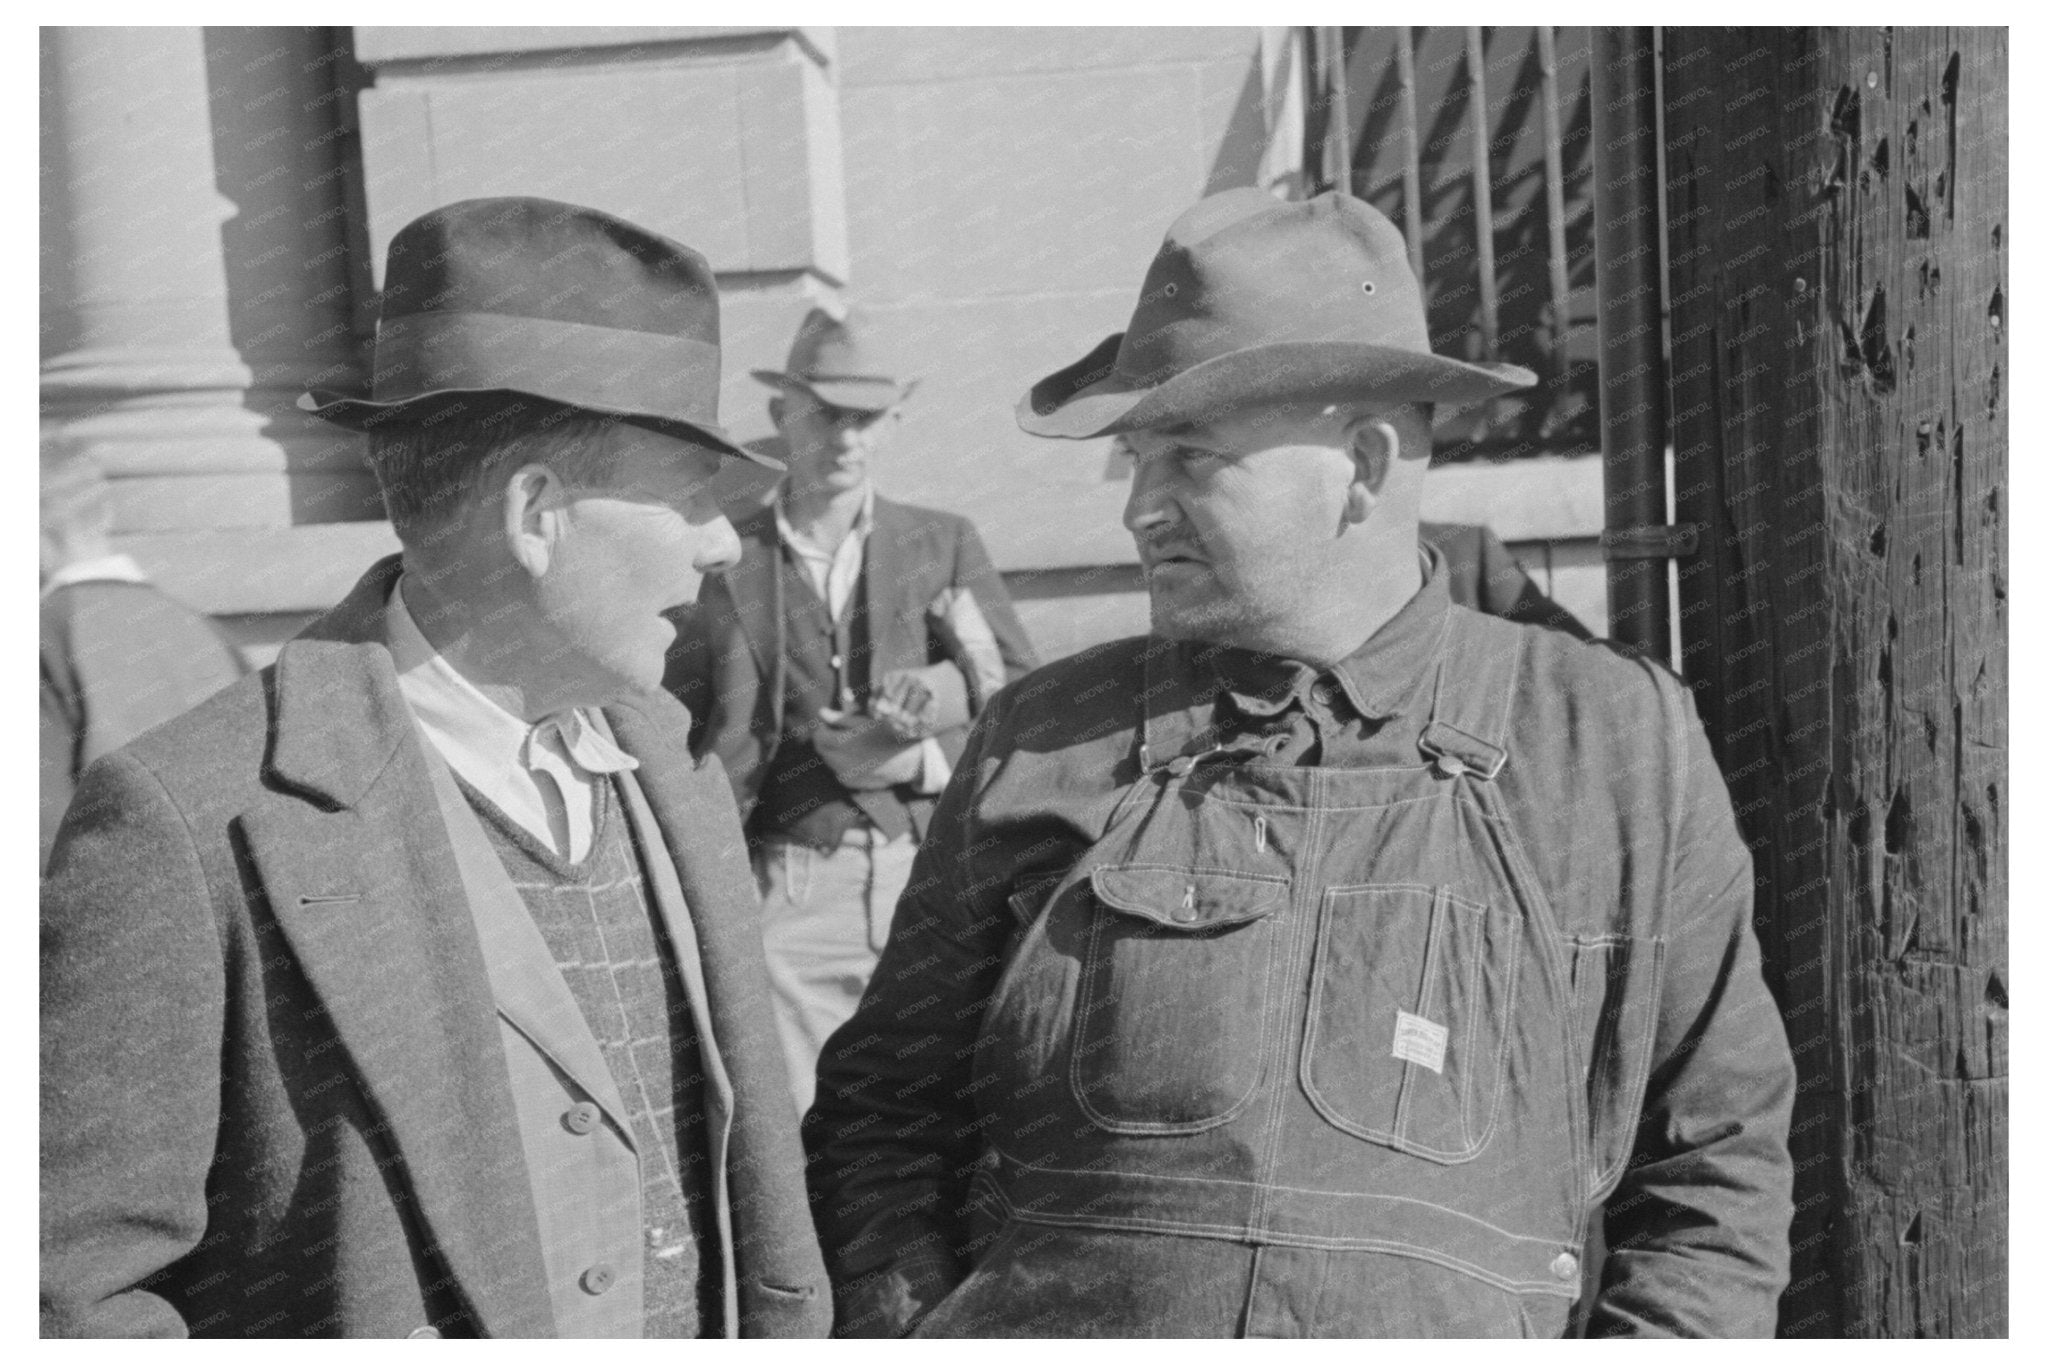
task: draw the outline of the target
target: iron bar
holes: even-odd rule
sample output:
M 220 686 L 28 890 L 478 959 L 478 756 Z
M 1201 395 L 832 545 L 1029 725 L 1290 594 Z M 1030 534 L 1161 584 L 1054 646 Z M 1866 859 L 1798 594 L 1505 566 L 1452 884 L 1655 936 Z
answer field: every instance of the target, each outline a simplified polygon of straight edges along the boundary
M 1552 301 L 1551 357 L 1554 383 L 1553 405 L 1561 404 L 1569 377 L 1569 283 L 1557 71 L 1554 31 L 1549 26 L 1536 26 L 1536 36 L 1540 73 L 1549 278 Z
M 1402 177 L 1404 230 L 1411 269 L 1426 295 L 1426 278 L 1424 272 L 1424 227 L 1421 170 L 1421 149 L 1415 90 L 1413 30 L 1407 26 L 1396 27 L 1394 45 L 1397 67 L 1399 121 L 1402 141 Z
M 1667 524 L 1665 458 L 1667 439 L 1666 368 L 1662 346 L 1661 258 L 1654 31 L 1645 27 L 1596 27 L 1591 76 L 1600 378 L 1600 406 L 1608 544 L 1638 539 Z M 1670 661 L 1669 560 L 1610 556 L 1606 565 L 1611 635 L 1643 648 L 1660 660 Z
M 1470 97 L 1472 169 L 1471 174 L 1480 306 L 1480 323 L 1483 357 L 1490 362 L 1498 359 L 1499 331 L 1498 285 L 1495 274 L 1490 153 L 1490 116 L 1487 102 L 1482 29 L 1476 26 L 1466 29 L 1466 51 Z
M 1343 194 L 1352 194 L 1352 138 L 1348 102 L 1348 73 L 1341 26 L 1325 26 L 1319 30 L 1324 57 L 1325 95 L 1328 102 L 1325 147 L 1331 173 L 1330 182 L 1334 189 Z

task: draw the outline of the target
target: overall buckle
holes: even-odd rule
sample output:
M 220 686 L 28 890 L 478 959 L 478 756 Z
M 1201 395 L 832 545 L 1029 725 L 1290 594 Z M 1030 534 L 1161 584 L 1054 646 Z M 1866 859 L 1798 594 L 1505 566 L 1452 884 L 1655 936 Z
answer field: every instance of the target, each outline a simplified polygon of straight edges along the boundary
M 1508 752 L 1502 747 L 1473 735 L 1441 720 L 1434 720 L 1424 730 L 1418 741 L 1419 748 L 1428 755 L 1440 773 L 1448 777 L 1469 773 L 1483 780 L 1494 780 L 1505 764 Z

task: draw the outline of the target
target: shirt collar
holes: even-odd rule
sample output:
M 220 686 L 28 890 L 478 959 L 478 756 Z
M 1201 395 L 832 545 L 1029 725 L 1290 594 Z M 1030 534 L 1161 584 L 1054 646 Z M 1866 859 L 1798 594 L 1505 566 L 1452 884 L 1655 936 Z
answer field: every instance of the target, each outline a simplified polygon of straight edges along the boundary
M 778 533 L 783 542 L 802 552 L 807 552 L 822 558 L 827 556 L 811 539 L 793 528 L 785 516 L 782 485 L 778 485 L 773 504 L 773 512 Z M 849 538 L 863 544 L 871 532 L 876 491 L 873 482 L 869 481 L 865 486 L 862 501 L 849 531 Z
M 387 633 L 401 691 L 423 726 L 453 761 L 460 755 L 459 770 L 491 772 L 515 768 L 531 770 L 533 745 L 555 736 L 570 759 L 587 773 L 602 774 L 638 768 L 638 761 L 617 747 L 600 724 L 576 708 L 565 709 L 530 724 L 498 705 L 466 679 L 426 640 L 402 599 L 402 576 L 389 599 L 386 616 Z
M 1423 584 L 1402 608 L 1351 654 L 1322 673 L 1302 661 L 1226 646 L 1200 644 L 1196 658 L 1206 660 L 1239 712 L 1252 716 L 1272 716 L 1287 710 L 1321 678 L 1331 678 L 1356 712 L 1366 719 L 1383 720 L 1401 712 L 1436 659 L 1450 605 L 1448 577 L 1438 550 L 1423 546 Z
M 60 588 L 87 581 L 108 581 L 145 584 L 149 581 L 139 565 L 127 554 L 113 554 L 74 561 L 58 569 L 42 585 L 41 596 L 46 597 Z

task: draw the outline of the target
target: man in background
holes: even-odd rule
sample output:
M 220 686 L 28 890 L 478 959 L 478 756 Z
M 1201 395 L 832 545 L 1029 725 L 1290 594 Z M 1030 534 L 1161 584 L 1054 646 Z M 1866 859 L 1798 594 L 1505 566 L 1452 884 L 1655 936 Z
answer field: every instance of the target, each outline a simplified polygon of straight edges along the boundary
M 973 525 L 960 516 L 881 498 L 871 477 L 913 386 L 899 381 L 858 316 L 840 319 L 815 309 L 802 322 L 783 371 L 754 371 L 775 393 L 769 404 L 788 471 L 771 504 L 736 525 L 745 551 L 739 564 L 707 589 L 671 651 L 667 684 L 692 712 L 692 749 L 722 759 L 740 804 L 763 901 L 765 947 L 786 1056 L 800 1112 L 810 1104 L 817 1057 L 830 1033 L 853 1012 L 887 938 L 895 905 L 971 719 L 1003 685 L 1037 664 L 1031 646 Z
M 40 500 L 40 861 L 46 865 L 52 842 L 82 770 L 94 760 L 203 701 L 247 672 L 243 660 L 208 620 L 151 584 L 134 559 L 111 550 L 112 502 L 104 473 L 91 457 L 47 436 L 42 445 Z

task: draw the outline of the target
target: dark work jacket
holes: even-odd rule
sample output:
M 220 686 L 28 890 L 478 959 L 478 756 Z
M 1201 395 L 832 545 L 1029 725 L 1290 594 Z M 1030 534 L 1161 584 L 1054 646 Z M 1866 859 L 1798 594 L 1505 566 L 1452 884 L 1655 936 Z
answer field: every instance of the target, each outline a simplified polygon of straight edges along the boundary
M 1450 600 L 1493 616 L 1558 629 L 1582 639 L 1591 638 L 1591 633 L 1572 613 L 1544 594 L 1498 536 L 1483 524 L 1419 522 L 1418 538 L 1441 553 Z
M 492 985 L 420 733 L 400 691 L 381 623 L 398 560 L 375 565 L 341 605 L 282 648 L 276 663 L 89 768 L 58 836 L 41 902 L 41 1327 L 47 1336 L 553 1336 L 555 1321 Z M 804 1189 L 788 1083 L 771 1020 L 755 890 L 722 769 L 684 750 L 689 717 L 668 695 L 653 692 L 603 709 L 668 847 L 697 938 L 710 1026 L 733 1088 L 728 1163 L 741 1335 L 817 1336 L 829 1327 L 829 1303 Z
M 1093 874 L 1093 901 L 1067 881 L 1137 790 L 1172 775 L 1175 749 L 1140 749 L 1142 706 L 1171 733 L 1219 726 L 1220 766 L 1247 760 L 1217 701 L 1230 680 L 1195 647 L 1130 639 L 1090 648 L 1006 689 L 978 722 L 922 848 L 868 993 L 821 1057 L 817 1103 L 804 1120 L 817 1213 L 846 1334 L 899 1333 L 926 1311 L 946 1330 L 1116 1335 L 1147 1323 L 1129 1258 L 1158 1246 L 1168 1224 L 1190 1244 L 1185 1268 L 1217 1237 L 1269 1248 L 1282 1266 L 1293 1231 L 1260 1223 L 1196 1226 L 1158 1213 L 1182 1192 L 1173 1125 L 1098 1117 L 1102 1030 L 1128 1026 L 1159 1050 L 1147 1067 L 1109 1078 L 1131 1092 L 1223 1055 L 1217 1039 L 1267 1038 L 1247 1069 L 1273 1094 L 1296 1094 L 1297 1065 L 1349 1065 L 1345 1032 L 1317 1042 L 1304 981 L 1341 1010 L 1414 982 L 1367 950 L 1324 962 L 1351 902 L 1290 903 L 1287 879 L 1249 850 L 1183 849 Z M 1445 1234 L 1381 1226 L 1377 1241 L 1308 1242 L 1356 1249 L 1355 1278 L 1294 1285 L 1306 1302 L 1350 1295 L 1348 1316 L 1408 1335 L 1562 1330 L 1578 1237 L 1603 1208 L 1609 1250 L 1587 1319 L 1593 1334 L 1769 1335 L 1787 1272 L 1792 1167 L 1785 1141 L 1796 1075 L 1751 929 L 1752 863 L 1688 693 L 1670 671 L 1552 630 L 1482 621 L 1451 601 L 1445 565 L 1436 555 L 1423 591 L 1352 656 L 1299 689 L 1313 716 L 1314 766 L 1428 786 L 1448 641 L 1487 631 L 1506 670 L 1480 816 L 1500 859 L 1550 907 L 1525 919 L 1488 902 L 1523 937 L 1521 993 L 1480 972 L 1471 941 L 1453 938 L 1431 959 L 1467 985 L 1445 1007 L 1458 1039 L 1497 1039 L 1503 1061 L 1476 1103 L 1494 1118 L 1456 1153 L 1333 1122 L 1323 1140 L 1333 1163 L 1360 1144 L 1392 1145 L 1375 1198 L 1435 1202 Z M 1197 989 L 1187 1018 L 1095 1000 L 1090 983 L 1180 933 L 1193 960 L 1227 951 L 1222 937 L 1273 909 L 1248 893 L 1217 911 L 1195 889 L 1235 877 L 1278 895 L 1290 967 L 1227 973 Z M 1533 1227 L 1520 1204 L 1478 1175 L 1500 1149 L 1518 1153 L 1531 1181 L 1567 1188 Z M 1453 858 L 1418 874 L 1394 856 L 1398 895 L 1471 895 Z M 1111 1143 L 1129 1177 L 1098 1199 L 1061 1191 L 1104 1176 L 1095 1158 Z M 1213 1013 L 1260 989 L 1289 1003 L 1232 1026 Z M 1406 815 L 1399 803 L 1315 806 L 1324 819 Z M 1271 1116 L 1257 1106 L 1183 1127 L 1255 1129 Z M 1164 900 L 1132 901 L 1129 884 L 1164 877 Z M 1353 1062 L 1362 1075 L 1387 1073 L 1384 1044 Z M 1545 1247 L 1533 1273 L 1505 1273 L 1533 1244 Z M 1438 1319 L 1416 1320 L 1415 1303 L 1459 1306 Z
M 739 521 L 742 561 L 723 576 L 707 580 L 696 606 L 678 615 L 678 638 L 670 653 L 665 685 L 692 713 L 691 751 L 719 756 L 730 778 L 751 838 L 762 832 L 753 816 L 763 780 L 794 726 L 788 714 L 786 620 L 781 610 L 786 587 L 778 568 L 783 552 L 772 507 Z M 858 702 L 866 701 L 865 687 L 891 670 L 959 659 L 927 613 L 947 588 L 970 590 L 995 635 L 1010 681 L 1033 669 L 1038 661 L 1001 581 L 971 523 L 957 515 L 876 497 L 859 589 L 866 622 L 867 654 L 852 661 Z M 949 760 L 957 761 L 968 729 L 962 724 L 935 736 Z M 962 668 L 970 683 L 970 705 L 977 714 L 989 699 L 973 687 L 974 670 Z M 913 795 L 907 785 L 896 792 L 897 800 Z

